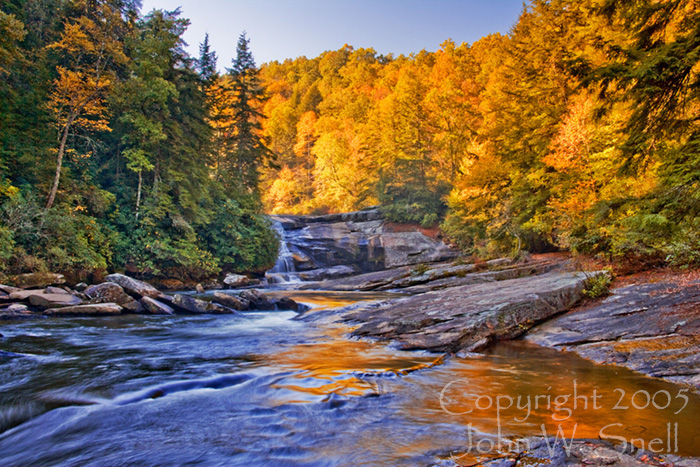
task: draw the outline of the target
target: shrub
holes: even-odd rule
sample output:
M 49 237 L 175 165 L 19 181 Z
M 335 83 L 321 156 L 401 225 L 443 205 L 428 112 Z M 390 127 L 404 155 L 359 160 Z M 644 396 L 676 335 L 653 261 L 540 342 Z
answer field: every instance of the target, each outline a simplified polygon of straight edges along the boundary
M 612 281 L 612 275 L 610 271 L 606 271 L 606 273 L 594 275 L 587 278 L 584 284 L 584 288 L 582 292 L 583 296 L 589 298 L 597 298 L 607 296 L 610 292 L 610 288 Z

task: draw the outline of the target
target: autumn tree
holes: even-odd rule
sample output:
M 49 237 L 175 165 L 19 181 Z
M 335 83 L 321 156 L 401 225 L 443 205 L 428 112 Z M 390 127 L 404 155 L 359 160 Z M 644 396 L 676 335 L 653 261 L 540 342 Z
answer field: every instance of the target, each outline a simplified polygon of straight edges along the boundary
M 108 92 L 114 84 L 116 68 L 125 64 L 127 60 L 120 37 L 122 33 L 123 23 L 120 12 L 104 1 L 81 4 L 88 14 L 67 22 L 65 28 L 58 41 L 48 47 L 61 55 L 60 64 L 56 67 L 57 75 L 50 98 L 49 106 L 54 115 L 59 135 L 55 174 L 46 205 L 46 209 L 50 209 L 54 202 L 59 185 L 63 160 L 69 135 L 76 130 L 93 131 L 109 131 L 105 101 Z

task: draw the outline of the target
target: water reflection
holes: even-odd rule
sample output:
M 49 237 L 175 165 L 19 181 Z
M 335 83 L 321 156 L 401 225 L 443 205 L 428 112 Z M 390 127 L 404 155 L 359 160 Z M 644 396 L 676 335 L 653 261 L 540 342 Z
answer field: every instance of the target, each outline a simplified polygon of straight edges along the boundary
M 518 342 L 497 346 L 486 354 L 444 360 L 437 354 L 398 351 L 384 344 L 347 338 L 349 328 L 329 320 L 310 323 L 295 321 L 293 312 L 271 312 L 232 316 L 127 316 L 111 318 L 49 319 L 31 323 L 15 323 L 3 326 L 0 350 L 24 354 L 22 358 L 0 360 L 0 425 L 15 428 L 0 435 L 0 454 L 4 465 L 52 464 L 219 465 L 427 465 L 440 453 L 466 451 L 471 440 L 521 437 L 556 432 L 559 426 L 569 436 L 598 438 L 602 427 L 619 422 L 604 433 L 648 444 L 657 437 L 667 444 L 667 426 L 671 422 L 671 449 L 682 455 L 700 455 L 700 435 L 696 422 L 700 417 L 700 398 L 687 392 L 688 405 L 677 395 L 683 388 L 615 367 L 595 365 L 577 356 Z M 295 292 L 293 298 L 321 309 L 353 303 L 360 299 L 383 300 L 387 294 Z M 587 397 L 588 408 L 573 406 L 574 381 L 578 395 Z M 645 403 L 641 390 L 651 395 L 649 408 L 637 410 Z M 672 397 L 668 408 L 657 409 L 665 404 L 666 391 Z M 570 393 L 568 401 L 556 399 Z

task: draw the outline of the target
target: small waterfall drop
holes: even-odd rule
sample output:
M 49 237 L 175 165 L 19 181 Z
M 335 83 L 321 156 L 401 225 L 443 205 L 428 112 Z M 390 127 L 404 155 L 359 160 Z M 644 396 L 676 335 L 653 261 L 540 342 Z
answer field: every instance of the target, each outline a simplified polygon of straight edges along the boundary
M 280 221 L 274 221 L 272 227 L 277 232 L 280 239 L 280 246 L 277 260 L 273 268 L 266 272 L 266 276 L 271 283 L 296 283 L 300 282 L 299 278 L 296 275 L 293 256 L 288 247 L 286 242 L 285 231 Z

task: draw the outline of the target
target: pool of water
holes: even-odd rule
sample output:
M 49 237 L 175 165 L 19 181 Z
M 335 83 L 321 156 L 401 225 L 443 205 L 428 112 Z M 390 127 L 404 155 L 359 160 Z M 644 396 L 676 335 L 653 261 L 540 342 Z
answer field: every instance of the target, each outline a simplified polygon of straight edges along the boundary
M 293 311 L 212 316 L 124 316 L 108 318 L 59 318 L 0 324 L 0 350 L 16 355 L 0 357 L 0 463 L 4 466 L 49 465 L 164 465 L 379 466 L 428 465 L 451 453 L 504 451 L 518 438 L 542 434 L 597 438 L 602 434 L 662 452 L 700 456 L 700 398 L 681 387 L 616 367 L 595 365 L 574 355 L 519 342 L 500 345 L 487 352 L 454 359 L 423 352 L 403 352 L 384 344 L 347 338 L 350 328 L 327 319 L 310 322 L 296 319 Z M 381 294 L 299 292 L 294 298 L 320 309 L 386 298 Z

